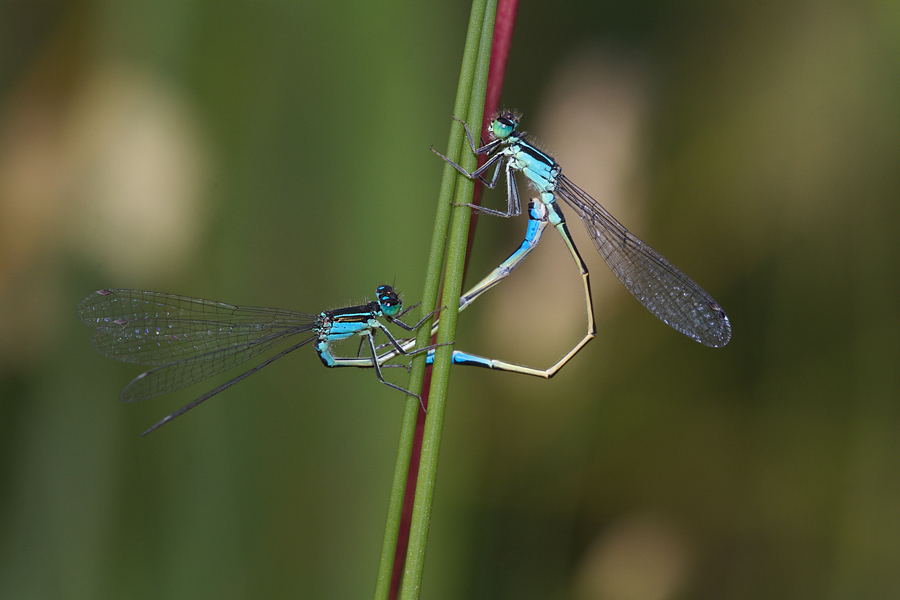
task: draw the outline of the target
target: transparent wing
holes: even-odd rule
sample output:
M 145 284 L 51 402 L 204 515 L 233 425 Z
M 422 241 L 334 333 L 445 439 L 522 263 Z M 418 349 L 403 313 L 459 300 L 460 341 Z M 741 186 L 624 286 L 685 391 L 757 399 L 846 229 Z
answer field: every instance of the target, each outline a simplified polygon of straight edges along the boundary
M 560 174 L 556 194 L 568 203 L 581 217 L 597 249 L 610 269 L 622 283 L 649 311 L 671 327 L 706 346 L 719 347 L 726 345 L 731 337 L 731 325 L 726 313 L 707 292 L 648 245 L 632 234 L 598 203 L 564 176 Z
M 134 402 L 170 393 L 211 377 L 242 363 L 282 342 L 286 338 L 299 332 L 288 330 L 282 332 L 274 333 L 267 337 L 214 351 L 157 367 L 139 375 L 126 386 L 120 394 L 120 400 L 128 402 Z M 312 335 L 294 348 L 296 348 L 317 339 Z
M 169 393 L 227 370 L 273 347 L 287 337 L 314 330 L 318 316 L 281 309 L 237 306 L 203 299 L 147 291 L 112 289 L 92 293 L 78 304 L 77 313 L 82 322 L 96 329 L 93 345 L 101 354 L 124 362 L 158 366 L 134 379 L 122 392 L 121 400 L 134 401 Z

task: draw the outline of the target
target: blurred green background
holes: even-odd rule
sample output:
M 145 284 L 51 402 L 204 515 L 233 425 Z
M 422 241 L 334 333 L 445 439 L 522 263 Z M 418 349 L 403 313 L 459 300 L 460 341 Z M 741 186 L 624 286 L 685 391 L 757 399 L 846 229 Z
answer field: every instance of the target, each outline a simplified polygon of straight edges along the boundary
M 442 164 L 427 148 L 446 144 L 469 6 L 461 2 L 8 2 L 0 12 L 0 598 L 365 598 L 372 594 L 404 400 L 364 370 L 324 370 L 310 349 L 286 358 L 143 440 L 138 433 L 210 386 L 131 406 L 117 402 L 117 393 L 141 368 L 100 357 L 73 311 L 80 298 L 100 287 L 132 287 L 314 312 L 371 298 L 377 284 L 392 282 L 414 303 L 420 295 Z M 593 275 L 599 336 L 551 382 L 460 367 L 453 374 L 422 598 L 729 599 L 900 597 L 900 235 L 900 5 L 896 2 L 559 2 L 521 4 L 502 102 L 524 112 L 522 127 L 556 155 L 569 177 L 708 290 L 730 313 L 735 335 L 725 350 L 702 348 L 653 319 L 610 275 L 571 213 L 570 224 Z M 456 347 L 537 366 L 547 366 L 580 338 L 585 324 L 579 279 L 556 235 L 548 238 L 515 274 L 462 317 Z M 468 280 L 472 284 L 519 244 L 526 220 L 481 218 Z M 484 200 L 502 206 L 502 191 Z

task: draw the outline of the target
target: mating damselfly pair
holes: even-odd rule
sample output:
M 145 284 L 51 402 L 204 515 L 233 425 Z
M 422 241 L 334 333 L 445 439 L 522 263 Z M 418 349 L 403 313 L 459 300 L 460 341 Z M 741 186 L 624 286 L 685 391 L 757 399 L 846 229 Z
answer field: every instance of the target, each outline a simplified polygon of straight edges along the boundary
M 120 394 L 123 401 L 135 401 L 173 392 L 233 368 L 296 335 L 309 334 L 306 338 L 189 403 L 148 429 L 146 434 L 296 349 L 312 342 L 324 366 L 373 368 L 380 382 L 414 397 L 419 395 L 385 380 L 381 368 L 399 366 L 388 361 L 425 352 L 429 363 L 433 360 L 434 346 L 416 349 L 414 339 L 395 339 L 385 324 L 394 324 L 411 333 L 420 327 L 433 313 L 411 326 L 400 320 L 407 312 L 394 288 L 385 284 L 376 290 L 376 300 L 360 305 L 312 314 L 272 308 L 246 307 L 178 295 L 134 290 L 100 290 L 80 301 L 77 311 L 82 321 L 95 329 L 94 346 L 100 353 L 118 360 L 154 367 L 133 380 Z M 579 215 L 600 255 L 621 283 L 653 314 L 673 328 L 705 346 L 724 347 L 731 338 L 731 322 L 716 301 L 696 283 L 623 226 L 595 200 L 565 177 L 555 160 L 528 141 L 526 134 L 518 131 L 519 115 L 504 111 L 491 119 L 487 144 L 477 147 L 467 125 L 463 123 L 473 153 L 487 156 L 486 162 L 472 173 L 436 152 L 463 175 L 494 189 L 504 171 L 508 192 L 506 211 L 467 205 L 482 213 L 512 218 L 522 212 L 515 174 L 522 173 L 538 194 L 529 204 L 527 233 L 519 248 L 459 300 L 460 311 L 502 280 L 537 246 L 548 223 L 556 227 L 583 278 L 588 330 L 579 342 L 550 368 L 538 369 L 455 350 L 452 354 L 452 363 L 550 378 L 596 335 L 588 270 L 573 241 L 557 199 L 561 199 Z M 339 357 L 333 353 L 333 344 L 357 336 L 361 342 L 355 357 Z M 379 330 L 387 337 L 388 343 L 376 346 L 375 335 Z M 493 165 L 495 169 L 491 180 L 484 177 Z M 433 322 L 432 334 L 439 328 L 439 321 Z M 365 344 L 369 356 L 361 355 Z

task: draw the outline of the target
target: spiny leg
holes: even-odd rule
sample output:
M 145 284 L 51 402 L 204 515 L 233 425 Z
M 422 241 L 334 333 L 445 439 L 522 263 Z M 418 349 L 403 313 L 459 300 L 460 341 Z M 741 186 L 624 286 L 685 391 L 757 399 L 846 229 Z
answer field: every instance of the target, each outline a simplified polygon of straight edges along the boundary
M 421 401 L 420 396 L 406 389 L 385 380 L 382 374 L 377 352 L 374 341 L 374 336 L 371 330 L 367 330 L 363 337 L 367 339 L 371 355 L 368 361 L 369 365 L 373 367 L 377 377 L 381 383 L 416 398 Z M 393 337 L 382 327 L 382 328 L 396 347 L 396 351 L 402 352 L 405 356 L 406 354 Z M 341 360 L 341 362 L 336 362 L 334 366 L 352 366 L 344 364 Z

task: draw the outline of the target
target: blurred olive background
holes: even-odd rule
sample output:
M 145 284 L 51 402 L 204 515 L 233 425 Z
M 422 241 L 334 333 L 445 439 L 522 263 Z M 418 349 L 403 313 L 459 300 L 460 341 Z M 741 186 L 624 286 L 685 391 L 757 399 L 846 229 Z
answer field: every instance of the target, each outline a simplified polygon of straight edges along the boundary
M 428 147 L 445 148 L 469 8 L 464 2 L 6 2 L 0 12 L 0 598 L 366 598 L 373 590 L 404 399 L 364 370 L 323 370 L 311 349 L 302 349 L 143 440 L 138 433 L 216 383 L 143 403 L 121 404 L 116 394 L 141 369 L 97 355 L 73 311 L 80 298 L 100 287 L 132 287 L 313 312 L 370 299 L 377 284 L 393 282 L 412 303 L 420 296 L 442 165 Z M 502 101 L 524 112 L 522 127 L 558 157 L 568 176 L 710 292 L 730 313 L 735 337 L 725 349 L 702 348 L 653 319 L 611 276 L 570 211 L 570 224 L 593 275 L 599 336 L 552 381 L 458 368 L 453 375 L 422 597 L 619 599 L 884 598 L 900 596 L 900 329 L 898 322 L 900 143 L 900 6 L 895 2 L 560 2 L 521 4 Z M 456 347 L 538 366 L 548 366 L 584 334 L 580 278 L 554 232 L 511 278 L 462 316 Z M 526 220 L 481 218 L 470 270 L 472 284 L 519 244 Z M 504 205 L 500 191 L 486 194 L 485 203 Z

